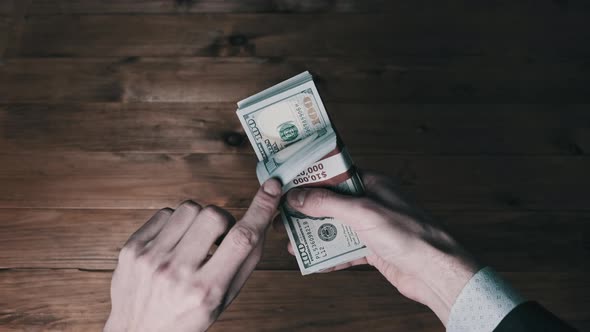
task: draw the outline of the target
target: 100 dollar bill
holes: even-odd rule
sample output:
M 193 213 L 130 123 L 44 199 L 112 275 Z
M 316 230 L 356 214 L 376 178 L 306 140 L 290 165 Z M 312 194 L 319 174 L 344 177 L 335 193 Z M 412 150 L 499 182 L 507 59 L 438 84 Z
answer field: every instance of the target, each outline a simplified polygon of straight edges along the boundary
M 310 74 L 305 72 L 238 103 L 238 116 L 254 149 L 259 160 L 274 165 L 273 156 L 287 147 L 296 147 L 296 143 L 327 128 L 331 130 L 332 125 Z M 366 256 L 368 251 L 351 228 L 341 222 L 330 217 L 312 217 L 304 215 L 283 204 L 280 208 L 283 221 L 295 251 L 297 260 L 302 274 L 313 273 Z M 310 164 L 298 163 L 299 158 L 290 158 L 291 168 L 295 167 L 301 171 L 284 185 L 284 190 L 299 186 L 312 186 L 327 187 L 344 194 L 359 195 L 363 193 L 363 186 L 346 149 L 339 143 L 334 149 L 318 160 Z

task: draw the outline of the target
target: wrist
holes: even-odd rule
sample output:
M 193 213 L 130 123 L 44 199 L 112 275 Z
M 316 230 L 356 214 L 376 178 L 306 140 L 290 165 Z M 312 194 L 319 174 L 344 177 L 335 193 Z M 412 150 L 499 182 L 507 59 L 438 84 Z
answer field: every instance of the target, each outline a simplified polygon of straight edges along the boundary
M 418 273 L 417 277 L 425 287 L 423 291 L 425 295 L 422 303 L 428 306 L 446 326 L 450 311 L 458 296 L 474 274 L 480 270 L 482 266 L 478 263 L 473 258 L 451 239 L 443 243 L 436 241 L 431 241 L 425 242 L 420 255 L 422 269 Z

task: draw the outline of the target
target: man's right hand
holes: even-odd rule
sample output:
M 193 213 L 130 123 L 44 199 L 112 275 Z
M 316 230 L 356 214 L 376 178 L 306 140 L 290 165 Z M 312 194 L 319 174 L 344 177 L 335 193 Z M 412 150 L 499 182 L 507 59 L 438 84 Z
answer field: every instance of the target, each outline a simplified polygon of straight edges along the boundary
M 392 181 L 387 178 L 372 174 L 367 174 L 362 177 L 366 188 L 366 197 L 343 196 L 326 189 L 317 189 L 295 188 L 288 193 L 287 200 L 290 206 L 306 215 L 318 217 L 327 216 L 332 217 L 349 225 L 356 231 L 363 242 L 372 252 L 371 256 L 330 269 L 337 270 L 360 264 L 369 264 L 375 267 L 405 296 L 428 306 L 439 318 L 446 325 L 451 307 L 464 286 L 481 267 L 470 255 L 445 232 L 433 224 L 427 215 L 400 197 Z M 289 251 L 294 252 L 290 246 Z

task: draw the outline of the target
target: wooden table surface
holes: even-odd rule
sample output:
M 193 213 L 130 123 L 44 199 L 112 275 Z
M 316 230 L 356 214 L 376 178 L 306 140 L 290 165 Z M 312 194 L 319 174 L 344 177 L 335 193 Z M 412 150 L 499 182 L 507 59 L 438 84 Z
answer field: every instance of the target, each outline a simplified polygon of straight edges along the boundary
M 528 297 L 537 300 L 581 330 L 590 330 L 590 65 L 590 2 L 579 0 L 528 1 L 344 0 L 184 0 L 117 1 L 73 0 L 0 0 L 0 331 L 100 331 L 110 309 L 109 286 L 118 251 L 131 232 L 156 210 L 188 199 L 223 206 L 240 216 L 256 189 L 255 156 L 234 113 L 237 101 L 304 70 L 313 72 L 326 105 L 358 165 L 397 177 L 406 191 L 431 212 L 482 261 L 494 267 Z M 368 268 L 301 278 L 295 260 L 286 253 L 286 234 L 271 231 L 263 260 L 237 300 L 213 327 L 212 331 L 444 331 L 429 309 L 405 299 L 375 271 Z

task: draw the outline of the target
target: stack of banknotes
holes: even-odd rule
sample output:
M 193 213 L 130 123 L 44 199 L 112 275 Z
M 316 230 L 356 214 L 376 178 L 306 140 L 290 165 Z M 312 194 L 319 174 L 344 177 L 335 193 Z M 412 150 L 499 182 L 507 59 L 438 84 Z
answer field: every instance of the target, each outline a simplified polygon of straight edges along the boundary
M 262 183 L 269 178 L 273 177 L 281 180 L 285 192 L 294 187 L 326 187 L 343 194 L 358 195 L 363 194 L 363 185 L 350 156 L 335 132 L 312 78 L 310 72 L 304 72 L 250 97 L 238 102 L 237 114 L 259 160 L 256 169 L 258 180 Z M 366 256 L 369 252 L 350 227 L 329 216 L 307 216 L 289 207 L 287 203 L 283 203 L 280 208 L 281 216 L 294 250 L 302 275 L 313 273 Z

